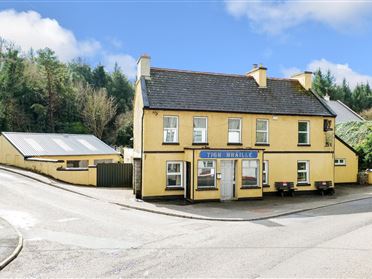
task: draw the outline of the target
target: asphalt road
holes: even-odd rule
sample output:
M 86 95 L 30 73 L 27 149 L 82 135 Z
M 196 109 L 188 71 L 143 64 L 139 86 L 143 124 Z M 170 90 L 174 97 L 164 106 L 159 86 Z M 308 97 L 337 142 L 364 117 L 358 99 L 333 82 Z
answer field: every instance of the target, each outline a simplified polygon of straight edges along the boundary
M 24 247 L 17 259 L 0 272 L 0 277 L 32 277 L 36 278 L 55 277 L 247 277 L 253 278 L 262 277 L 372 277 L 372 199 L 339 205 L 285 217 L 256 222 L 219 222 L 191 220 L 126 209 L 119 206 L 66 191 L 42 184 L 15 174 L 0 171 L 0 216 L 8 220 L 20 230 L 24 237 Z

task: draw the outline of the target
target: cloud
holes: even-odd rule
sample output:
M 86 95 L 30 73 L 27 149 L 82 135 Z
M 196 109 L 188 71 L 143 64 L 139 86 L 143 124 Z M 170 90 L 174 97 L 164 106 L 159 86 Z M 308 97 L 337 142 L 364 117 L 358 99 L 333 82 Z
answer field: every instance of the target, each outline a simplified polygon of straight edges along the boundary
M 345 78 L 352 89 L 356 87 L 357 84 L 368 83 L 372 84 L 372 76 L 360 73 L 354 70 L 347 64 L 339 64 L 331 62 L 325 59 L 321 59 L 319 60 L 315 60 L 311 62 L 307 65 L 306 69 L 313 72 L 317 71 L 319 68 L 323 72 L 330 71 L 335 78 L 335 82 L 340 85 Z M 298 68 L 294 67 L 282 69 L 283 76 L 289 77 L 295 73 L 301 72 Z
M 351 27 L 361 26 L 372 14 L 372 3 L 367 1 L 341 1 L 337 0 L 319 1 L 265 1 L 261 0 L 253 1 L 242 1 L 226 0 L 226 8 L 228 13 L 238 18 L 243 17 L 247 18 L 250 22 L 251 26 L 254 30 L 266 33 L 278 35 L 293 27 L 309 21 L 318 22 L 340 30 L 346 27 L 349 31 Z
M 30 48 L 37 49 L 48 47 L 54 50 L 61 60 L 67 61 L 78 56 L 90 56 L 95 54 L 101 47 L 100 43 L 95 40 L 91 40 L 79 41 L 70 30 L 64 28 L 59 24 L 57 20 L 49 18 L 44 18 L 38 13 L 34 11 L 21 12 L 17 12 L 14 10 L 5 10 L 0 12 L 0 36 L 5 39 L 14 43 L 22 49 L 27 52 Z
M 134 79 L 136 76 L 136 61 L 132 56 L 125 54 L 107 54 L 105 55 L 104 56 L 104 63 L 108 68 L 108 70 L 113 70 L 115 66 L 116 62 L 126 76 L 130 79 Z

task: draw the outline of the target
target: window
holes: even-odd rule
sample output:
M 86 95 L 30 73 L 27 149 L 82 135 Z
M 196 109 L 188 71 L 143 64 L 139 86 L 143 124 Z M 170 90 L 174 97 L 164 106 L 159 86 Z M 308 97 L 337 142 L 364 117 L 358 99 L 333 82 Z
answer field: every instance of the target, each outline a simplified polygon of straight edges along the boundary
M 242 163 L 242 187 L 247 187 L 258 186 L 258 175 L 259 171 L 258 166 L 258 160 L 243 160 Z
M 196 143 L 207 143 L 207 117 L 194 117 L 193 122 L 193 142 Z
M 298 124 L 298 144 L 308 144 L 310 143 L 309 138 L 309 121 L 299 121 Z
M 268 161 L 266 160 L 264 161 L 263 162 L 263 170 L 262 168 L 263 178 L 262 183 L 265 185 L 269 184 L 268 183 Z
M 301 184 L 301 183 L 305 184 L 309 183 L 309 161 L 298 161 L 297 164 L 297 182 Z
M 257 119 L 256 122 L 256 143 L 259 143 L 268 144 L 268 120 L 266 119 Z
M 241 119 L 239 118 L 229 118 L 228 121 L 228 142 L 231 143 L 240 143 L 241 141 Z
M 167 162 L 167 187 L 183 187 L 183 181 L 182 162 Z
M 66 167 L 69 168 L 88 168 L 88 160 L 68 160 L 66 163 Z
M 177 143 L 178 141 L 178 117 L 176 116 L 164 116 L 163 124 L 164 126 L 164 131 L 163 141 L 166 143 Z
M 96 159 L 98 160 L 94 160 L 94 165 L 101 164 L 113 163 L 112 162 L 114 161 L 111 159 Z
M 346 164 L 346 159 L 335 159 L 335 165 L 338 166 L 345 166 Z
M 215 161 L 211 160 L 199 160 L 198 163 L 198 179 L 197 177 L 198 188 L 207 188 L 216 187 L 215 178 L 216 178 L 215 171 Z

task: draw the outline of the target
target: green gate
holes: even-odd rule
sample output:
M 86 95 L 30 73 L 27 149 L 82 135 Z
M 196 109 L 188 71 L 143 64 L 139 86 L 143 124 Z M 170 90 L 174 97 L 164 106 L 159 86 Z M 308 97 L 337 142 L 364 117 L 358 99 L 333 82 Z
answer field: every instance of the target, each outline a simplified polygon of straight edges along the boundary
M 101 164 L 97 164 L 97 186 L 102 187 L 132 187 L 133 164 L 111 163 L 103 163 Z

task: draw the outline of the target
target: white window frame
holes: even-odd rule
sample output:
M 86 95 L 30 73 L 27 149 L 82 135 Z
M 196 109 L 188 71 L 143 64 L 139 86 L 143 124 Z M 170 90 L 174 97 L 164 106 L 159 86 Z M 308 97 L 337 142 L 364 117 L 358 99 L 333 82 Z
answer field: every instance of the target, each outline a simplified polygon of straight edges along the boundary
M 178 134 L 179 124 L 179 120 L 178 116 L 163 116 L 163 142 L 166 143 L 178 143 Z M 166 128 L 165 125 L 165 119 L 168 118 L 176 118 L 177 122 L 176 120 L 177 125 L 176 128 Z M 166 137 L 167 133 L 165 132 L 169 130 L 174 130 L 174 140 L 172 141 L 167 141 Z
M 301 120 L 299 121 L 298 122 L 298 145 L 309 145 L 310 143 L 310 121 L 306 120 Z M 300 143 L 300 137 L 299 135 L 302 134 L 307 134 L 307 142 L 305 143 Z M 305 131 L 300 131 L 300 123 L 306 123 L 307 125 L 307 130 Z
M 236 144 L 240 144 L 241 143 L 242 135 L 242 119 L 240 118 L 228 118 L 228 143 Z M 230 129 L 229 126 L 229 121 L 231 120 L 239 120 L 239 129 Z M 239 141 L 237 142 L 230 141 L 230 132 L 239 132 Z
M 242 160 L 242 164 L 241 181 L 241 186 L 244 188 L 254 187 L 258 187 L 260 183 L 260 160 L 256 159 L 249 160 L 245 159 L 246 160 Z M 248 162 L 252 161 L 256 161 L 257 167 L 257 175 L 256 180 L 258 182 L 254 185 L 244 185 L 243 182 L 244 163 L 246 161 Z
M 256 119 L 256 143 L 259 144 L 268 144 L 269 142 L 269 120 L 267 119 Z M 260 133 L 266 133 L 267 136 L 266 137 L 267 141 L 265 142 L 261 142 L 257 141 L 257 134 Z M 257 125 L 259 121 L 266 122 L 266 130 L 259 130 L 257 129 Z
M 268 184 L 269 175 L 268 177 L 269 169 L 269 164 L 268 160 L 264 160 L 263 163 L 262 171 L 262 175 L 263 179 L 262 182 L 263 185 L 268 185 L 269 183 Z M 265 181 L 264 183 L 264 179 L 265 177 Z
M 335 166 L 346 166 L 346 159 L 344 158 L 336 158 L 335 161 Z
M 300 184 L 309 184 L 310 182 L 309 176 L 310 176 L 309 166 L 310 164 L 308 160 L 299 160 L 301 161 L 297 161 L 297 183 Z M 298 173 L 306 173 L 306 181 L 298 181 Z M 306 169 L 304 170 L 299 170 L 298 168 L 298 164 L 300 163 L 305 163 L 306 167 Z
M 198 160 L 197 163 L 197 188 L 200 189 L 216 188 L 217 186 L 216 180 L 217 174 L 217 165 L 216 160 L 206 159 L 208 160 Z M 213 162 L 213 167 L 205 167 L 211 169 L 213 168 L 214 170 L 214 185 L 212 186 L 201 186 L 198 184 L 199 170 L 199 162 L 201 162 L 202 161 L 209 161 Z
M 167 161 L 166 164 L 166 187 L 169 188 L 184 188 L 184 183 L 183 178 L 184 180 L 183 171 L 183 161 Z M 181 175 L 181 185 L 168 185 L 168 176 L 171 175 Z M 168 172 L 168 165 L 170 165 L 171 164 L 179 164 L 180 166 L 180 172 Z
M 193 143 L 207 143 L 208 141 L 208 117 L 195 116 L 197 117 L 193 117 Z M 195 128 L 194 125 L 194 120 L 196 119 L 205 119 L 206 123 L 206 127 L 204 128 Z M 195 133 L 196 131 L 200 131 L 205 133 L 205 141 L 195 141 Z

